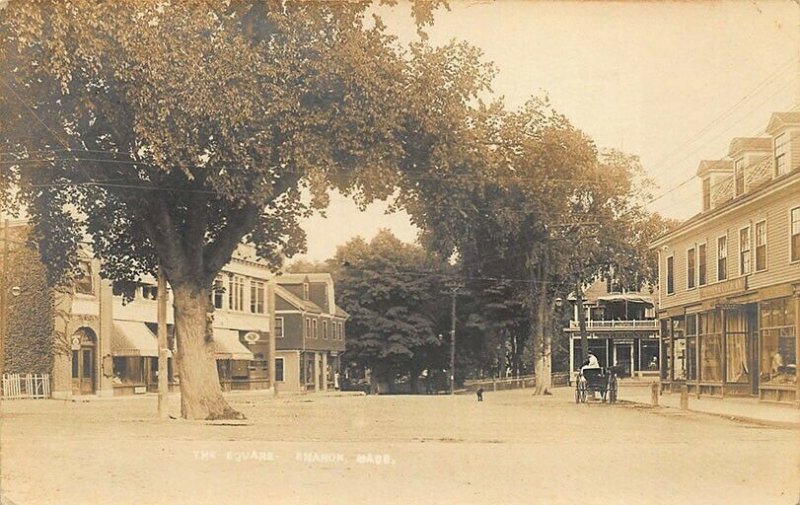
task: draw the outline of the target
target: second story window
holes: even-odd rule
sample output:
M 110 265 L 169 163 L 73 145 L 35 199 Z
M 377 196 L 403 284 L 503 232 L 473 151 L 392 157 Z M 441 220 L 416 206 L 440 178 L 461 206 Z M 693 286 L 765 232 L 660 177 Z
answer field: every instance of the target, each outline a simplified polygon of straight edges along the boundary
M 328 327 L 329 329 L 329 324 L 327 320 L 326 320 L 321 324 L 323 325 L 322 330 L 322 338 L 326 340 L 329 338 Z
M 304 283 L 303 286 L 303 300 L 309 300 L 309 294 L 310 296 L 309 289 L 309 285 L 308 283 Z
M 718 238 L 717 243 L 717 280 L 722 281 L 727 279 L 727 236 L 723 236 Z
M 312 321 L 312 339 L 317 339 L 318 337 L 318 322 L 315 318 Z
M 736 161 L 734 166 L 735 180 L 735 196 L 741 196 L 745 191 L 745 185 L 744 164 L 744 160 L 745 159 L 741 158 Z
M 691 289 L 695 288 L 696 271 L 695 270 L 695 250 L 696 249 L 692 248 L 687 251 L 687 289 Z
M 158 290 L 157 286 L 143 285 L 141 289 L 142 289 L 142 295 L 143 299 L 148 300 L 157 300 L 158 296 Z
M 666 270 L 667 282 L 667 294 L 674 294 L 674 257 L 671 256 L 667 258 Z
M 776 176 L 782 175 L 788 172 L 788 137 L 786 133 L 783 133 L 775 137 L 774 144 L 775 175 Z
M 229 304 L 229 309 L 233 311 L 244 311 L 244 277 L 237 275 L 230 275 L 230 281 Z
M 706 285 L 707 281 L 707 265 L 706 248 L 706 244 L 700 244 L 698 247 L 698 284 L 702 286 Z
M 224 304 L 225 296 L 224 298 L 225 290 L 224 281 L 222 276 L 218 276 L 215 280 L 213 284 L 212 291 L 212 298 L 215 309 L 222 309 Z
M 306 318 L 305 323 L 305 338 L 307 338 L 307 339 L 311 337 L 311 320 L 310 318 Z
M 283 338 L 284 336 L 284 318 L 282 317 L 276 317 L 275 320 L 275 338 Z
M 761 271 L 767 269 L 767 232 L 766 221 L 761 221 L 755 224 L 755 271 Z
M 800 206 L 791 210 L 790 237 L 790 260 L 793 262 L 800 261 Z
M 80 272 L 75 278 L 74 282 L 75 292 L 81 294 L 90 295 L 94 295 L 94 287 L 90 262 L 81 261 L 79 266 Z
M 263 281 L 251 280 L 250 283 L 250 312 L 257 314 L 265 314 L 265 285 Z
M 751 251 L 750 226 L 743 228 L 739 231 L 739 248 L 740 252 L 739 261 L 739 271 L 740 275 L 748 275 L 751 271 Z

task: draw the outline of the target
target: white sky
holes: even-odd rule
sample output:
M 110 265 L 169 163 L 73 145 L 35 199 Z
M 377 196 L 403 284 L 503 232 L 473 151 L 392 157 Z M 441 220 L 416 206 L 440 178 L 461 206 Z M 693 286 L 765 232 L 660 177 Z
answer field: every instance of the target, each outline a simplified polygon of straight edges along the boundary
M 792 108 L 800 103 L 800 4 L 794 1 L 668 2 L 601 2 L 485 1 L 451 0 L 451 12 L 438 11 L 435 25 L 426 29 L 433 43 L 442 44 L 453 38 L 470 42 L 484 51 L 486 60 L 494 62 L 500 71 L 494 85 L 495 94 L 505 96 L 508 106 L 515 109 L 533 95 L 548 93 L 555 107 L 603 147 L 618 148 L 641 157 L 643 164 L 659 186 L 659 195 L 692 178 L 701 160 L 725 157 L 731 138 L 761 134 L 772 112 Z M 385 205 L 375 204 L 363 213 L 344 198 L 333 197 L 325 219 L 318 216 L 305 221 L 309 247 L 306 259 L 323 260 L 332 256 L 336 247 L 358 234 L 370 240 L 381 227 L 388 227 L 402 240 L 413 241 L 417 234 L 405 215 L 384 215 Z M 652 209 L 670 217 L 685 219 L 699 211 L 699 183 L 696 178 L 652 204 Z M 416 36 L 407 4 L 382 11 L 389 28 L 406 41 Z

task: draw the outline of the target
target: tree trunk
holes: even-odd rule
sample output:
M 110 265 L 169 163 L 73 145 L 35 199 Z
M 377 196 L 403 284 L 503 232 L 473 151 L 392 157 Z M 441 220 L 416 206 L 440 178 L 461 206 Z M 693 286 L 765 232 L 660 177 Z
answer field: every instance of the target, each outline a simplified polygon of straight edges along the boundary
M 544 288 L 540 291 L 538 299 L 537 316 L 536 325 L 540 340 L 539 352 L 536 357 L 536 383 L 535 394 L 540 395 L 550 394 L 550 390 L 552 386 L 552 335 L 548 328 L 548 314 L 549 306 L 547 292 Z
M 215 358 L 213 340 L 212 319 L 207 312 L 209 301 L 210 287 L 203 287 L 183 285 L 173 287 L 174 297 L 174 311 L 176 335 L 178 346 L 177 366 L 179 371 L 181 396 L 181 416 L 186 419 L 244 419 L 243 415 L 230 407 L 222 395 Z
M 532 298 L 531 309 L 534 340 L 534 362 L 536 382 L 535 391 L 536 395 L 550 394 L 552 380 L 551 373 L 551 355 L 552 339 L 547 328 L 548 295 L 546 282 L 549 277 L 548 253 L 545 251 L 541 262 L 533 272 L 539 271 L 537 281 L 532 283 Z

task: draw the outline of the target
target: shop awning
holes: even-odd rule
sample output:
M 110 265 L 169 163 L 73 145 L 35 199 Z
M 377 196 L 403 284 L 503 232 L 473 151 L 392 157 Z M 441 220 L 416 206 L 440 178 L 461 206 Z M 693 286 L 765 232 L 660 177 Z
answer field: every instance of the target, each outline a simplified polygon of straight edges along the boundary
M 638 294 L 626 293 L 620 293 L 616 294 L 611 294 L 596 297 L 598 301 L 613 302 L 617 302 L 640 303 L 653 305 L 654 301 L 651 297 L 643 296 Z
M 213 336 L 215 347 L 215 358 L 218 360 L 254 360 L 253 353 L 249 350 L 240 342 L 238 331 L 215 328 L 213 332 Z
M 129 321 L 114 321 L 113 325 L 112 348 L 112 355 L 122 357 L 158 357 L 158 342 L 156 337 L 143 322 Z

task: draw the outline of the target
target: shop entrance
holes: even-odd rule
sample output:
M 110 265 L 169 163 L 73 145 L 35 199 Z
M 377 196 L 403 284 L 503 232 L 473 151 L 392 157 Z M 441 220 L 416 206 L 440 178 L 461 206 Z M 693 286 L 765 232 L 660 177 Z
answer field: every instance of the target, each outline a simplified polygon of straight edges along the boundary
M 621 376 L 631 376 L 633 369 L 633 344 L 628 342 L 622 343 L 618 343 L 614 342 L 614 350 L 613 361 L 615 365 L 619 366 L 623 369 L 620 373 Z
M 71 338 L 72 354 L 72 392 L 76 395 L 85 395 L 94 394 L 96 390 L 95 371 L 96 341 L 96 337 L 93 331 L 88 328 L 81 328 L 73 334 Z

